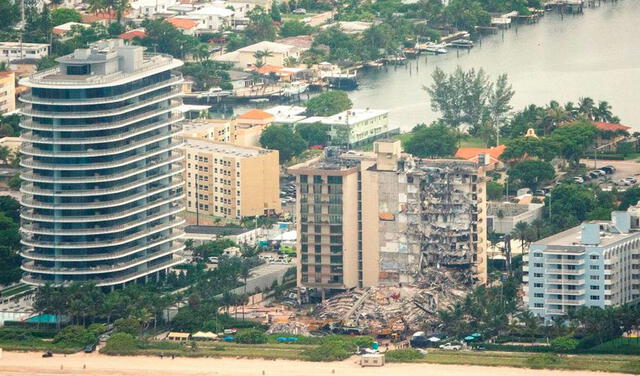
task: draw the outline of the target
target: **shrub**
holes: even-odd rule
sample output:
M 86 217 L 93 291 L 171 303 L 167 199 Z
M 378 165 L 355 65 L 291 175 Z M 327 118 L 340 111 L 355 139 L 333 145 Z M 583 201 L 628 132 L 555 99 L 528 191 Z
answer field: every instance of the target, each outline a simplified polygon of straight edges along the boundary
M 121 332 L 113 334 L 108 340 L 105 347 L 100 351 L 108 354 L 121 355 L 130 354 L 134 353 L 139 347 L 139 341 L 135 337 L 128 333 Z
M 352 352 L 348 350 L 344 343 L 337 342 L 335 343 L 325 343 L 313 349 L 307 350 L 301 354 L 308 360 L 313 361 L 335 361 L 344 360 L 350 357 Z
M 250 344 L 262 344 L 267 342 L 267 336 L 261 331 L 257 329 L 248 329 L 250 330 L 243 331 L 238 333 L 235 338 L 237 343 Z
M 530 357 L 526 359 L 526 364 L 531 368 L 549 368 L 560 363 L 561 359 L 558 355 L 550 353 L 545 353 L 543 354 L 537 354 Z
M 119 333 L 125 333 L 129 334 L 133 336 L 137 336 L 140 332 L 141 327 L 139 322 L 135 319 L 131 318 L 121 318 L 114 322 L 115 331 Z
M 554 350 L 560 352 L 569 352 L 573 351 L 578 347 L 579 341 L 571 337 L 567 336 L 557 337 L 551 341 L 551 345 Z
M 391 350 L 385 352 L 385 361 L 390 362 L 410 362 L 424 357 L 425 356 L 415 349 L 400 349 L 398 350 Z
M 53 343 L 57 344 L 62 347 L 83 347 L 96 342 L 98 337 L 90 331 L 81 326 L 75 325 L 70 325 L 61 330 L 53 339 Z
M 633 360 L 635 361 L 630 361 L 625 363 L 623 366 L 623 370 L 630 373 L 640 373 L 640 360 Z

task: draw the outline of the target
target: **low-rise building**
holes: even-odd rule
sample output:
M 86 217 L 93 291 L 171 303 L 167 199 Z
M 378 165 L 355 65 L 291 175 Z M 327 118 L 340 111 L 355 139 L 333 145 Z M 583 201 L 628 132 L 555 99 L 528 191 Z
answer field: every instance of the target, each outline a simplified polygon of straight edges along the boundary
M 616 211 L 612 213 L 610 221 L 590 221 L 533 243 L 523 259 L 525 301 L 530 311 L 548 321 L 567 314 L 581 306 L 592 307 L 618 306 L 640 300 L 640 207 L 636 206 L 626 211 Z
M 493 232 L 501 234 L 507 234 L 511 233 L 517 223 L 522 222 L 529 224 L 535 220 L 542 218 L 542 212 L 544 208 L 544 203 L 532 203 L 524 204 L 505 202 L 489 202 L 487 206 L 487 228 L 488 232 Z
M 15 111 L 16 107 L 16 94 L 15 77 L 15 73 L 10 71 L 0 72 L 0 114 L 8 113 Z
M 274 116 L 273 124 L 280 125 L 284 125 L 288 126 L 293 129 L 296 123 L 307 118 L 304 114 L 306 112 L 306 108 L 301 106 L 294 106 L 280 105 L 264 110 L 268 113 Z
M 350 147 L 357 146 L 377 140 L 399 132 L 399 129 L 392 129 L 389 124 L 389 115 L 388 111 L 371 109 L 351 109 L 322 119 L 322 123 L 331 126 L 330 132 L 331 140 L 334 145 L 346 145 Z
M 179 17 L 187 18 L 198 21 L 199 23 L 198 29 L 209 32 L 214 31 L 218 31 L 226 27 L 230 26 L 235 11 L 226 8 L 213 5 L 208 5 L 188 13 L 184 16 Z
M 183 125 L 183 129 L 180 134 L 182 137 L 197 138 L 220 142 L 225 142 L 230 143 L 234 140 L 235 128 L 235 120 L 198 118 L 185 122 Z
M 485 170 L 499 169 L 504 167 L 504 163 L 499 159 L 506 148 L 506 145 L 498 145 L 498 146 L 487 148 L 462 147 L 457 150 L 455 157 L 479 163 L 485 167 Z
M 53 27 L 52 32 L 58 36 L 69 36 L 73 30 L 82 29 L 90 27 L 92 25 L 88 24 L 75 22 L 68 22 L 63 24 Z
M 0 61 L 11 61 L 15 59 L 40 59 L 49 55 L 49 44 L 39 43 L 2 42 L 1 42 L 0 43 Z
M 252 109 L 238 116 L 235 120 L 236 121 L 235 132 L 232 142 L 240 146 L 260 146 L 259 140 L 264 130 L 271 125 L 275 118 L 272 114 L 258 109 Z
M 275 214 L 280 212 L 279 185 L 279 166 L 278 151 L 252 147 L 247 147 L 209 140 L 185 138 L 186 143 L 185 150 L 187 157 L 187 168 L 185 173 L 187 198 L 187 211 L 196 212 L 200 215 L 206 215 L 231 219 L 239 219 L 243 217 Z
M 177 29 L 181 31 L 187 35 L 194 35 L 200 24 L 200 21 L 189 18 L 185 18 L 188 16 L 182 17 L 172 17 L 164 19 L 171 24 Z

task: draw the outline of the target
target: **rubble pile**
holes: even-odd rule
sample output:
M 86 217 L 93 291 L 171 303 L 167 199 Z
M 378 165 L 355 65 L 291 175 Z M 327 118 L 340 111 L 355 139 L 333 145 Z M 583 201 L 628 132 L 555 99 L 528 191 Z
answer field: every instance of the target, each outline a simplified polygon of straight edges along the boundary
M 266 332 L 269 334 L 288 334 L 304 336 L 309 336 L 310 333 L 306 324 L 296 321 L 291 321 L 287 322 L 273 323 Z
M 447 269 L 441 270 L 429 270 L 419 277 L 416 285 L 399 287 L 374 287 L 366 289 L 358 289 L 337 295 L 317 306 L 313 313 L 314 317 L 325 322 L 332 322 L 335 326 L 373 335 L 386 335 L 406 333 L 425 329 L 425 325 L 436 321 L 438 310 L 450 308 L 457 302 L 462 300 L 474 283 L 473 277 L 464 272 Z

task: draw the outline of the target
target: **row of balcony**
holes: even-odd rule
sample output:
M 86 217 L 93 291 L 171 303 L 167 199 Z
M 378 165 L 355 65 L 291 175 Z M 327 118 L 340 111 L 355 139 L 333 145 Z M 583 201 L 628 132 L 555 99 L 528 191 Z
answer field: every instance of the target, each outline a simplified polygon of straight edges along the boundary
M 20 123 L 21 128 L 25 129 L 34 130 L 57 132 L 95 131 L 99 131 L 107 129 L 114 129 L 121 128 L 171 111 L 172 116 L 182 116 L 182 112 L 176 111 L 181 105 L 180 103 L 171 103 L 168 107 L 158 108 L 140 114 L 115 121 L 78 125 L 58 125 L 37 123 L 30 120 L 25 120 Z
M 86 235 L 109 234 L 116 233 L 140 226 L 166 217 L 179 214 L 184 210 L 184 206 L 175 202 L 172 202 L 167 211 L 162 211 L 156 214 L 142 218 L 123 224 L 113 226 L 103 227 L 97 226 L 92 228 L 76 229 L 55 229 L 48 227 L 42 227 L 29 222 L 24 222 L 21 228 L 22 231 L 27 233 L 47 235 L 58 235 L 62 236 L 69 235 Z M 184 200 L 184 195 L 173 197 L 172 200 Z
M 23 95 L 19 96 L 19 100 L 24 103 L 38 104 L 67 105 L 84 105 L 108 103 L 116 102 L 139 96 L 158 89 L 183 83 L 183 79 L 182 75 L 178 73 L 174 73 L 169 80 L 164 81 L 122 94 L 107 97 L 103 97 L 80 99 L 52 99 L 36 97 L 31 94 Z
M 21 174 L 21 179 L 32 182 L 51 183 L 58 183 L 62 184 L 67 183 L 94 183 L 121 180 L 133 176 L 144 173 L 151 170 L 157 169 L 165 165 L 178 162 L 185 158 L 181 155 L 177 155 L 169 159 L 159 162 L 156 164 L 150 164 L 143 168 L 137 168 L 111 174 L 107 175 L 84 176 L 70 177 L 59 177 L 45 176 L 29 172 Z M 182 142 L 178 142 L 170 144 L 170 148 L 178 148 L 184 145 Z M 141 160 L 149 157 L 151 155 L 147 153 L 143 155 L 134 157 Z M 160 148 L 157 153 L 166 152 L 168 148 Z M 119 162 L 114 162 L 115 168 Z M 185 168 L 179 167 L 183 170 Z M 131 161 L 126 164 L 133 162 Z
M 159 224 L 154 226 L 117 239 L 76 242 L 69 242 L 49 241 L 35 240 L 34 236 L 27 233 L 21 237 L 21 244 L 28 247 L 64 249 L 103 248 L 101 247 L 117 246 L 149 236 L 173 228 L 180 229 L 186 222 L 184 219 L 178 218 L 168 222 Z
M 181 121 L 183 117 L 175 116 L 174 117 L 156 122 L 149 125 L 133 129 L 127 132 L 118 133 L 110 136 L 88 137 L 67 138 L 43 137 L 33 135 L 32 131 L 26 132 L 21 135 L 23 142 L 59 145 L 87 145 L 91 144 L 112 142 L 125 140 L 132 137 L 143 134 L 146 132 L 161 128 L 168 125 L 171 125 L 171 132 L 178 132 L 182 130 L 182 126 L 178 124 L 174 124 Z
M 83 197 L 96 195 L 113 194 L 123 192 L 152 183 L 167 178 L 173 178 L 174 176 L 182 174 L 184 170 L 183 167 L 173 167 L 169 172 L 146 179 L 140 180 L 136 180 L 128 184 L 118 185 L 107 188 L 100 188 L 80 190 L 57 190 L 36 188 L 33 183 L 23 183 L 21 187 L 21 192 L 25 194 L 47 196 L 67 196 L 71 197 L 76 196 L 81 196 Z
M 185 261 L 174 254 L 174 257 L 170 260 L 157 264 L 145 269 L 126 274 L 121 276 L 109 278 L 99 278 L 87 280 L 95 283 L 97 287 L 107 286 L 125 283 L 153 273 L 167 269 L 182 263 Z M 54 284 L 67 285 L 78 281 L 76 280 L 62 280 L 60 283 L 50 279 L 45 279 L 33 274 L 23 274 L 22 282 L 32 285 L 44 285 L 48 283 Z
M 30 117 L 40 117 L 58 119 L 62 118 L 71 119 L 93 118 L 120 115 L 127 113 L 151 104 L 180 97 L 182 94 L 181 88 L 174 88 L 169 91 L 156 96 L 124 106 L 112 109 L 97 110 L 89 111 L 78 111 L 74 112 L 60 111 L 49 111 L 33 110 L 31 105 L 20 110 L 21 114 Z

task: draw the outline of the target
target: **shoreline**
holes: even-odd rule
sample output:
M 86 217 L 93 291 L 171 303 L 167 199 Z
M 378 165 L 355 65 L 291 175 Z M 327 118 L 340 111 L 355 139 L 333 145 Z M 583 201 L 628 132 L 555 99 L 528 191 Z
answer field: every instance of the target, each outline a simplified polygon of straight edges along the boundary
M 516 375 L 521 376 L 589 376 L 600 375 L 621 376 L 626 374 L 620 373 L 564 370 L 547 370 L 522 368 L 422 363 L 391 363 L 381 367 L 362 368 L 357 363 L 355 357 L 339 362 L 317 362 L 236 358 L 187 358 L 181 357 L 173 359 L 144 356 L 110 356 L 97 353 L 78 353 L 67 356 L 56 354 L 51 358 L 42 358 L 40 352 L 3 352 L 0 361 L 0 375 L 5 376 L 23 375 L 36 376 L 65 375 L 124 376 L 188 376 L 199 375 L 238 376 L 271 375 L 294 376 L 342 375 L 355 376 L 403 376 L 415 374 L 426 374 L 433 376 L 506 376 Z

